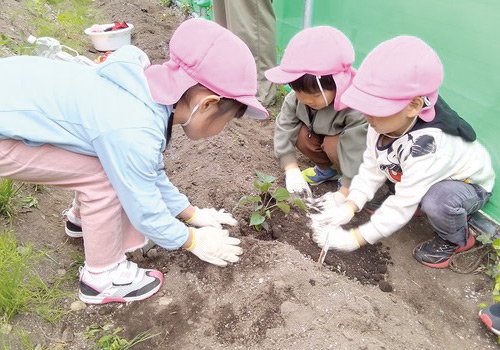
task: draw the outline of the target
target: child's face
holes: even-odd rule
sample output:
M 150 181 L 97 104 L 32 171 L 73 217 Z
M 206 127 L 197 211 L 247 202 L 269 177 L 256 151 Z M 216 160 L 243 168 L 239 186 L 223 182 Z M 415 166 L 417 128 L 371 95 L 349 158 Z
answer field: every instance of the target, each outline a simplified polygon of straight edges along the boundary
M 370 126 L 376 130 L 380 134 L 391 134 L 400 135 L 406 132 L 407 130 L 417 117 L 422 110 L 423 104 L 423 97 L 415 97 L 404 109 L 399 112 L 389 116 L 375 116 L 365 115 Z
M 407 129 L 417 115 L 409 113 L 409 107 L 404 107 L 406 108 L 397 113 L 390 116 L 373 116 L 365 115 L 366 118 L 371 127 L 374 128 L 377 133 L 382 134 L 392 134 L 399 135 L 407 130 Z
M 299 91 L 295 91 L 296 96 L 299 102 L 303 103 L 303 104 L 308 106 L 313 109 L 319 110 L 328 106 L 332 103 L 335 97 L 336 92 L 331 90 L 323 90 L 326 98 L 327 105 L 325 105 L 325 100 L 321 92 L 315 93 L 310 93 Z
M 198 116 L 194 115 L 192 121 L 188 125 L 183 127 L 184 132 L 189 139 L 195 140 L 212 137 L 220 133 L 224 128 L 234 117 L 234 111 L 229 111 L 223 114 L 216 113 L 217 105 L 215 104 L 204 111 L 197 111 Z
M 197 94 L 197 95 L 194 99 L 197 103 L 191 108 L 185 108 L 180 111 L 176 109 L 176 113 L 183 113 L 188 120 L 187 125 L 182 125 L 184 131 L 187 137 L 193 140 L 212 137 L 220 133 L 229 121 L 235 117 L 235 111 L 229 110 L 224 113 L 220 113 L 218 103 L 221 97 L 211 94 L 201 94 Z

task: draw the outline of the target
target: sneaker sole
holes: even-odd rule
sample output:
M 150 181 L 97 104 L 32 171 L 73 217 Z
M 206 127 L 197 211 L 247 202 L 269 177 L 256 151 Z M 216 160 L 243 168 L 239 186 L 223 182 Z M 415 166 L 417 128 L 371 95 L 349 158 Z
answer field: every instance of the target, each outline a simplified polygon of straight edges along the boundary
M 150 275 L 160 280 L 159 281 L 159 284 L 152 289 L 152 290 L 147 293 L 143 294 L 139 296 L 131 297 L 108 297 L 92 296 L 86 295 L 79 291 L 79 299 L 87 304 L 95 304 L 93 305 L 100 304 L 98 305 L 109 303 L 125 303 L 134 301 L 138 301 L 146 299 L 150 297 L 159 291 L 159 290 L 163 284 L 164 277 L 162 272 L 156 270 L 152 270 Z
M 74 238 L 79 238 L 83 237 L 83 234 L 82 230 L 80 226 L 75 224 L 70 221 L 66 221 L 65 224 L 65 232 L 67 236 Z
M 479 312 L 479 316 L 481 320 L 489 330 L 495 334 L 495 335 L 500 336 L 500 331 L 494 328 L 493 327 L 493 322 L 489 316 L 481 312 L 484 310 L 480 310 Z
M 424 265 L 428 267 L 439 269 L 443 269 L 448 267 L 450 262 L 451 258 L 448 259 L 440 263 L 438 263 L 434 264 L 422 261 L 416 260 L 419 262 Z
M 433 264 L 434 263 L 430 263 L 416 259 L 418 262 L 426 266 L 433 268 L 441 269 L 449 267 L 449 264 L 451 260 L 451 256 L 450 258 L 442 262 Z M 465 246 L 463 247 L 459 247 L 454 253 L 454 254 L 466 251 L 470 249 L 474 246 L 476 241 L 474 235 L 470 234 Z
M 67 236 L 74 238 L 81 238 L 83 237 L 83 233 L 79 231 L 73 231 L 65 227 L 65 232 Z

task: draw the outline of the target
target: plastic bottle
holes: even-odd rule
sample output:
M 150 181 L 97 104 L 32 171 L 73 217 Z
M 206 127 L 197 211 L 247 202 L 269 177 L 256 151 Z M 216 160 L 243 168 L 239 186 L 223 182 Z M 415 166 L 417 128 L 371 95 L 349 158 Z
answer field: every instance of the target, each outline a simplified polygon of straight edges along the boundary
M 53 38 L 49 37 L 42 37 L 38 38 L 30 35 L 27 40 L 30 43 L 35 45 L 35 51 L 38 56 L 46 57 L 48 58 L 55 59 L 58 52 L 60 52 L 62 49 L 61 45 L 59 41 Z
M 51 59 L 64 61 L 87 65 L 92 66 L 97 64 L 97 63 L 84 56 L 80 55 L 77 51 L 67 46 L 63 45 L 57 40 L 53 38 L 49 37 L 42 37 L 38 38 L 30 35 L 27 40 L 30 43 L 35 45 L 35 51 L 38 56 L 46 57 Z

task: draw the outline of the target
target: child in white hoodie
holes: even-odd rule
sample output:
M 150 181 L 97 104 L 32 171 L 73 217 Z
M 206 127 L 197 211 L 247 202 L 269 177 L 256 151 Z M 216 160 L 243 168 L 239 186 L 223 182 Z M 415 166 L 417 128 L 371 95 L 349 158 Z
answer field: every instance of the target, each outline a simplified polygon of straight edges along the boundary
M 479 210 L 490 198 L 495 178 L 489 154 L 477 140 L 474 130 L 450 108 L 437 93 L 443 78 L 443 65 L 435 51 L 419 38 L 408 36 L 399 36 L 380 44 L 365 58 L 351 86 L 342 97 L 342 102 L 364 114 L 370 124 L 367 137 L 367 147 L 358 175 L 354 177 L 346 201 L 337 206 L 325 199 L 322 204 L 330 209 L 324 213 L 312 215 L 315 241 L 321 246 L 326 244 L 329 248 L 352 251 L 367 243 L 373 244 L 378 240 L 390 235 L 402 227 L 411 219 L 419 204 L 435 231 L 435 238 L 417 245 L 413 253 L 416 260 L 427 266 L 438 268 L 447 267 L 452 254 L 470 249 L 476 240 L 468 231 L 467 216 Z M 372 216 L 369 222 L 348 231 L 339 226 L 348 223 L 387 179 L 395 184 L 395 194 L 389 196 Z

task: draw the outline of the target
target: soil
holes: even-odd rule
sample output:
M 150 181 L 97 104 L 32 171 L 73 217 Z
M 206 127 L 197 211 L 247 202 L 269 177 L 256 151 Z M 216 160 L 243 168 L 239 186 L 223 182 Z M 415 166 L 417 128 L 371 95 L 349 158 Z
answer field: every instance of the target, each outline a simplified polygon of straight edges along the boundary
M 14 329 L 29 330 L 34 343 L 53 349 L 93 349 L 95 344 L 84 335 L 87 326 L 111 323 L 123 329 L 122 337 L 130 339 L 141 332 L 149 330 L 159 335 L 135 347 L 139 349 L 468 349 L 496 348 L 495 337 L 488 332 L 477 317 L 479 303 L 491 303 L 492 281 L 483 274 L 458 274 L 448 269 L 439 270 L 423 267 L 412 258 L 411 251 L 416 244 L 433 236 L 425 217 L 416 217 L 403 229 L 381 242 L 349 254 L 330 251 L 322 267 L 316 261 L 321 250 L 311 241 L 307 216 L 294 210 L 287 216 L 277 213 L 272 217 L 272 230 L 258 232 L 248 226 L 249 208 L 235 207 L 240 197 L 252 193 L 255 170 L 278 177 L 278 185 L 283 185 L 283 175 L 272 153 L 273 119 L 264 122 L 242 119 L 232 121 L 220 135 L 207 140 L 190 142 L 179 129 L 174 128 L 172 147 L 165 154 L 167 173 L 172 182 L 197 206 L 223 208 L 232 212 L 239 222 L 239 226 L 229 229 L 232 235 L 241 239 L 244 252 L 240 262 L 226 268 L 219 268 L 205 263 L 186 252 L 155 249 L 146 257 L 134 253 L 131 258 L 141 266 L 159 269 L 165 273 L 165 284 L 156 295 L 144 301 L 121 305 L 88 306 L 83 310 L 70 312 L 59 322 L 51 324 L 31 314 L 19 314 L 12 322 Z M 14 220 L 12 228 L 21 242 L 30 242 L 49 252 L 50 258 L 40 263 L 40 273 L 48 280 L 62 271 L 71 271 L 75 252 L 83 252 L 82 240 L 65 237 L 61 212 L 71 201 L 71 194 L 55 188 L 47 188 L 38 195 L 39 208 L 21 212 Z M 125 20 L 134 24 L 133 43 L 144 50 L 155 63 L 164 62 L 168 39 L 185 15 L 154 0 L 109 1 L 95 0 L 92 5 L 110 20 Z M 13 36 L 17 33 L 33 31 L 31 22 L 20 1 L 2 0 L 0 32 Z M 77 298 L 76 276 L 67 288 L 70 296 L 61 303 L 67 310 Z M 325 183 L 313 189 L 315 196 L 335 189 L 334 183 Z M 356 216 L 354 225 L 369 220 L 369 214 L 363 211 Z M 89 44 L 87 56 L 94 58 L 97 54 Z M 274 116 L 280 110 L 278 102 L 270 109 Z M 301 167 L 311 166 L 304 158 L 300 158 Z M 23 349 L 14 340 L 11 349 Z

